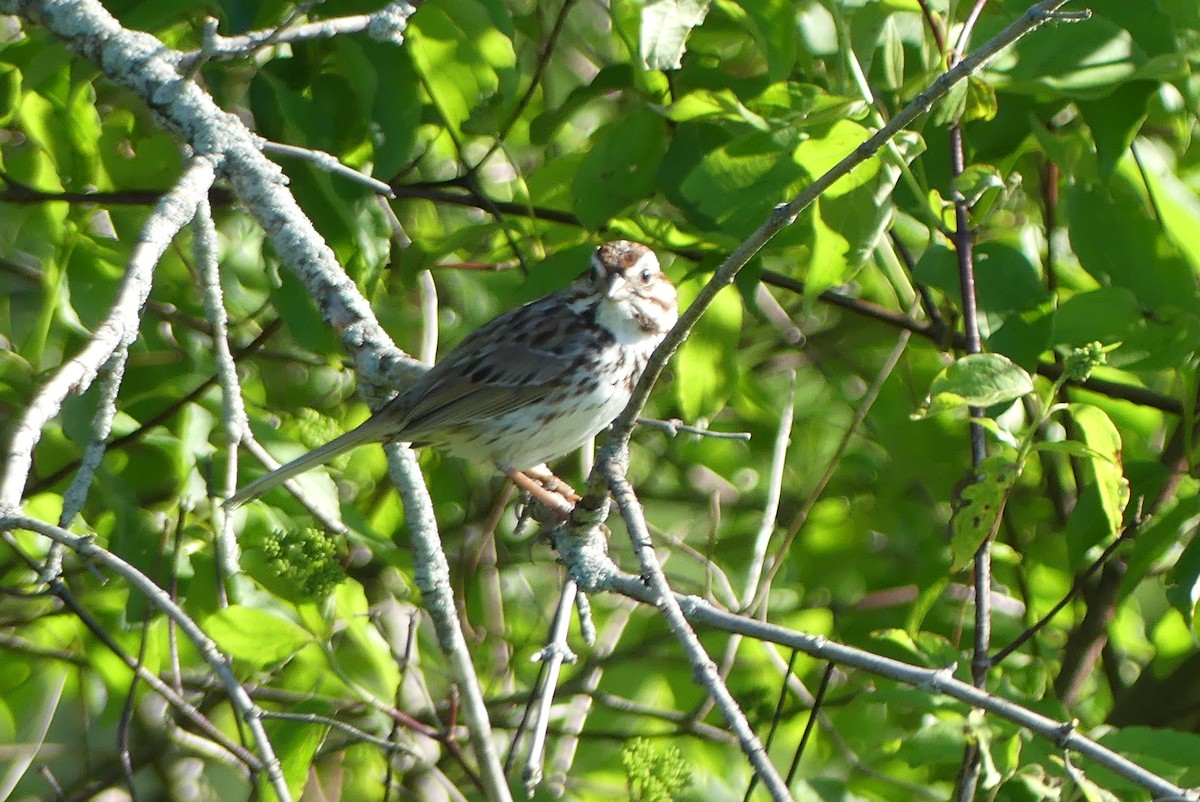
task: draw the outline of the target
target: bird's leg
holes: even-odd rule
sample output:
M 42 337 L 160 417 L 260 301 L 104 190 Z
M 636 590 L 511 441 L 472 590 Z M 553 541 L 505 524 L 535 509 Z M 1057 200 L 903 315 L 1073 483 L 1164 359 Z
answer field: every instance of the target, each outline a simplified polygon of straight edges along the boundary
M 573 505 L 581 499 L 570 485 L 556 476 L 544 463 L 525 470 L 525 474 L 537 482 L 548 491 L 561 496 Z
M 570 514 L 573 508 L 574 502 L 580 498 L 570 487 L 550 474 L 555 484 L 552 488 L 547 487 L 541 482 L 533 478 L 525 472 L 510 469 L 505 472 L 517 487 L 539 501 L 558 516 L 565 520 Z

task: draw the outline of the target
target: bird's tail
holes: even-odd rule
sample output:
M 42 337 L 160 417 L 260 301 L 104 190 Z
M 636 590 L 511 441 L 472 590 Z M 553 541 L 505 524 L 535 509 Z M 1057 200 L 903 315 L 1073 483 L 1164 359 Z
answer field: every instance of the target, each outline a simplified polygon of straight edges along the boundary
M 225 507 L 232 509 L 258 497 L 291 478 L 316 466 L 324 464 L 338 456 L 364 443 L 383 439 L 381 431 L 383 421 L 377 416 L 373 416 L 360 426 L 266 474 L 242 488 L 225 501 Z

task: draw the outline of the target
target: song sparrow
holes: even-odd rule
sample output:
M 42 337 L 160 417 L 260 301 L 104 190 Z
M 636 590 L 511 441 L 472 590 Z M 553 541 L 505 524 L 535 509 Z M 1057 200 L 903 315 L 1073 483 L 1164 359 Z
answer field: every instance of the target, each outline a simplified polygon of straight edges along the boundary
M 677 320 L 677 293 L 650 249 L 633 241 L 618 240 L 601 245 L 592 256 L 591 268 L 566 288 L 503 314 L 471 334 L 436 365 L 357 428 L 259 478 L 234 494 L 226 503 L 232 507 L 256 497 L 293 476 L 366 442 L 392 440 L 440 447 L 449 453 L 472 460 L 488 460 L 505 472 L 530 470 L 576 449 L 612 422 L 627 403 L 652 351 Z

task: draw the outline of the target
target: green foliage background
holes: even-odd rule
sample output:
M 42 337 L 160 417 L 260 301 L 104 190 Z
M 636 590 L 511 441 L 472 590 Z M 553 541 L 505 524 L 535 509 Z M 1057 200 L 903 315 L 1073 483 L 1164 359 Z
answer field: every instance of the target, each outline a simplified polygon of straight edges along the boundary
M 654 394 L 648 414 L 753 435 L 749 442 L 637 432 L 630 471 L 678 590 L 738 606 L 767 499 L 775 435 L 791 392 L 795 405 L 762 614 L 773 622 L 969 678 L 971 657 L 970 569 L 956 568 L 993 531 L 993 652 L 1019 636 L 1080 582 L 1084 591 L 988 675 L 987 689 L 1084 731 L 1180 785 L 1198 785 L 1195 603 L 1200 596 L 1199 500 L 1194 472 L 1200 294 L 1199 8 L 1189 0 L 1094 0 L 1089 21 L 1048 25 L 1018 43 L 834 187 L 763 249 L 704 317 Z M 324 151 L 394 187 L 392 208 L 412 244 L 400 248 L 379 202 L 360 186 L 296 160 L 281 161 L 296 197 L 402 349 L 417 352 L 423 332 L 420 273 L 432 271 L 442 350 L 499 312 L 571 281 L 599 240 L 625 236 L 653 245 L 687 300 L 742 239 L 939 75 L 970 6 L 945 0 L 549 3 L 425 0 L 398 47 L 357 35 L 268 47 L 242 59 L 207 62 L 197 80 L 266 139 Z M 385 479 L 383 451 L 367 447 L 303 483 L 319 504 L 339 509 L 354 533 L 331 550 L 349 577 L 318 602 L 294 592 L 265 563 L 241 578 L 239 604 L 219 606 L 212 548 L 212 487 L 223 471 L 221 402 L 191 248 L 185 238 L 163 259 L 119 396 L 114 438 L 76 527 L 158 580 L 218 642 L 267 708 L 332 715 L 385 738 L 396 724 L 366 700 L 406 709 L 436 731 L 445 725 L 452 689 L 425 623 L 411 646 L 390 640 L 379 619 L 417 604 L 400 503 Z M 105 314 L 152 201 L 180 174 L 181 153 L 141 99 L 114 86 L 32 24 L 11 24 L 0 57 L 0 410 L 10 427 L 51 371 L 81 348 Z M 838 672 L 792 788 L 799 799 L 890 799 L 949 794 L 969 739 L 987 752 L 981 799 L 1073 799 L 1099 785 L 1122 800 L 1150 798 L 1123 778 L 1085 762 L 1074 777 L 1054 745 L 925 690 Z M 40 558 L 47 542 L 23 531 L 0 549 L 0 743 L 23 745 L 0 760 L 16 798 L 52 798 L 44 767 L 73 799 L 120 778 L 117 731 L 132 675 L 78 615 L 44 595 L 20 553 Z M 333 333 L 225 191 L 213 195 L 234 352 L 270 332 L 238 362 L 254 432 L 282 460 L 360 422 L 366 414 Z M 545 542 L 515 535 L 511 510 L 493 524 L 502 484 L 490 469 L 429 453 L 420 457 L 455 569 L 457 593 L 496 726 L 513 731 L 533 682 L 563 573 Z M 621 742 L 639 735 L 668 737 L 692 771 L 683 799 L 740 799 L 751 775 L 657 614 L 635 608 L 610 655 L 573 642 L 582 659 L 564 675 L 564 700 L 594 668 L 604 669 L 567 783 L 569 799 L 625 795 Z M 977 527 L 950 526 L 971 471 L 966 418 L 959 410 L 913 417 L 956 350 L 962 315 L 952 200 L 968 200 L 983 347 L 1039 378 L 1021 402 L 991 407 L 990 448 L 1004 466 L 1021 465 Z M 420 798 L 435 769 L 471 798 L 480 793 L 448 748 L 407 759 L 316 724 L 268 722 L 292 786 L 354 799 Z M 170 677 L 176 639 L 181 681 L 207 716 L 236 738 L 235 718 L 194 652 L 142 598 L 68 560 L 67 584 L 104 632 L 153 671 Z M 183 798 L 184 773 L 200 798 L 248 799 L 251 785 L 218 758 L 186 761 L 150 691 L 135 684 L 132 753 L 141 798 Z M 206 15 L 227 35 L 281 25 L 296 12 L 291 2 L 107 2 L 120 21 L 183 51 L 199 47 Z M 70 401 L 40 441 L 24 510 L 51 521 L 90 436 L 96 389 Z M 789 654 L 704 631 L 710 655 L 727 657 L 729 687 L 765 738 Z M 238 523 L 249 546 L 313 524 L 299 504 L 281 492 L 248 509 Z M 1116 347 L 1088 382 L 1051 389 L 1064 353 L 1093 342 Z M 787 696 L 770 756 L 786 768 L 808 718 L 806 696 Z M 970 41 L 981 43 L 1026 10 L 1024 1 L 984 2 Z M 375 11 L 378 3 L 329 0 L 308 12 L 313 19 Z M 593 598 L 600 632 L 624 615 L 620 598 Z M 950 129 L 963 129 L 966 171 L 952 178 Z M 800 655 L 794 671 L 812 689 L 825 666 Z M 618 527 L 610 550 L 626 569 L 637 566 Z M 1102 569 L 1079 578 L 1117 537 L 1124 537 Z M 419 676 L 423 697 L 399 691 L 403 673 Z M 579 481 L 578 460 L 566 458 L 559 474 Z

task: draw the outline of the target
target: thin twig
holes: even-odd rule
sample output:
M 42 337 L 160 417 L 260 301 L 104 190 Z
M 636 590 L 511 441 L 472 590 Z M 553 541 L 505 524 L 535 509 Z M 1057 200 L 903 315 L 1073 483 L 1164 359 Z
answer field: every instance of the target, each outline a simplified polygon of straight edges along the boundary
M 569 647 L 567 640 L 572 612 L 578 592 L 578 587 L 574 580 L 568 577 L 564 582 L 554 621 L 545 647 L 535 657 L 543 663 L 540 691 L 534 704 L 536 711 L 531 732 L 532 737 L 522 777 L 527 796 L 533 797 L 543 777 L 546 736 L 554 696 L 562 666 L 566 662 L 574 662 L 576 657 Z
M 771 718 L 771 723 L 763 749 L 770 750 L 780 722 L 782 718 L 783 709 L 787 698 L 788 678 L 793 677 L 795 662 L 799 652 L 793 649 L 789 657 L 774 711 Z M 749 802 L 754 789 L 757 784 L 758 778 L 756 774 L 751 776 L 742 802 Z M 815 719 L 817 710 L 813 710 L 810 714 L 809 723 Z M 790 772 L 786 781 L 790 786 L 792 778 Z M 832 663 L 828 666 L 832 670 Z
M 1122 531 L 1087 568 L 1084 572 L 1076 577 L 1067 593 L 1044 615 L 1034 624 L 1023 631 L 1011 642 L 993 655 L 989 662 L 994 665 L 1004 660 L 1027 642 L 1032 637 L 1047 626 L 1051 620 L 1078 596 L 1090 580 L 1111 558 L 1118 548 L 1136 535 L 1143 522 L 1140 515 L 1136 515 L 1133 519 Z
M 955 225 L 952 237 L 958 268 L 966 354 L 979 354 L 982 350 L 976 290 L 974 258 L 974 237 L 971 227 L 969 202 L 956 190 L 952 193 L 955 213 Z M 991 563 L 991 538 L 987 538 L 979 547 L 973 559 L 974 601 L 972 608 L 974 619 L 972 659 L 972 679 L 977 688 L 984 688 L 989 668 L 988 653 L 990 649 L 991 629 L 990 591 L 992 578 Z M 982 765 L 982 754 L 978 744 L 969 741 L 964 748 L 964 755 L 956 783 L 955 799 L 966 802 L 974 798 Z M 980 421 L 986 415 L 982 407 L 970 406 L 968 410 L 970 449 L 972 475 L 976 474 L 987 456 L 986 433 Z M 961 123 L 956 121 L 949 127 L 951 181 L 957 181 L 965 171 L 964 137 Z M 976 22 L 987 0 L 975 0 L 951 53 L 947 54 L 949 66 L 953 67 L 967 47 Z
M 742 610 L 748 609 L 757 596 L 771 536 L 775 530 L 782 489 L 784 470 L 794 415 L 796 380 L 796 373 L 792 371 L 774 444 L 764 509 L 747 571 L 747 578 L 741 602 Z
M 549 34 L 540 51 L 537 59 L 530 74 L 529 84 L 525 91 L 514 106 L 505 123 L 501 125 L 488 150 L 470 169 L 469 173 L 474 173 L 488 161 L 502 145 L 537 90 L 556 44 L 564 28 L 567 15 L 576 0 L 562 0 Z
M 721 432 L 689 425 L 678 419 L 660 420 L 643 418 L 639 417 L 636 421 L 639 426 L 644 426 L 662 431 L 672 437 L 678 436 L 679 432 L 718 439 L 749 441 L 752 435 L 748 432 Z
M 614 651 L 631 619 L 632 612 L 637 606 L 634 601 L 622 598 L 619 602 L 617 608 L 609 617 L 591 656 L 594 665 L 580 680 L 581 690 L 572 698 L 563 716 L 562 731 L 551 762 L 551 771 L 546 786 L 552 796 L 561 797 L 565 789 L 569 772 L 574 760 L 580 740 L 580 735 L 589 715 L 593 699 L 602 704 L 606 704 L 596 692 L 603 674 L 603 663 Z
M 386 198 L 395 198 L 394 192 L 387 183 L 347 166 L 330 154 L 322 151 L 269 141 L 262 141 L 262 151 L 269 155 L 275 155 L 301 159 L 310 163 L 319 169 L 361 185 Z
M 79 468 L 63 496 L 62 509 L 58 521 L 60 527 L 69 528 L 76 517 L 83 509 L 97 470 L 106 451 L 117 409 L 116 403 L 118 392 L 123 380 L 128 357 L 128 348 L 122 344 L 106 361 L 100 373 L 101 388 L 92 424 L 92 436 L 80 461 Z M 47 581 L 61 572 L 63 546 L 53 542 L 48 551 L 41 574 L 42 581 Z
M 279 711 L 263 711 L 263 719 L 273 719 L 303 722 L 317 726 L 326 726 L 341 732 L 357 742 L 365 742 L 370 743 L 390 753 L 401 753 L 416 757 L 420 757 L 410 745 L 379 737 L 333 717 L 307 713 L 295 713 Z
M 212 353 L 222 397 L 222 430 L 225 441 L 226 457 L 223 484 L 217 491 L 222 499 L 230 497 L 237 488 L 238 446 L 250 432 L 235 363 L 228 342 L 228 320 L 220 284 L 216 229 L 207 199 L 201 199 L 193 223 L 193 244 L 205 314 L 212 328 Z M 216 505 L 217 525 L 214 534 L 214 548 L 218 577 L 217 590 L 219 603 L 224 607 L 233 588 L 233 577 L 239 572 L 237 540 L 233 527 L 233 517 L 220 505 Z
M 799 767 L 800 762 L 812 733 L 817 719 L 820 714 L 820 709 L 834 671 L 835 665 L 832 661 L 827 663 L 814 697 L 814 701 L 801 738 L 788 771 L 786 781 L 791 784 Z
M 180 70 L 187 71 L 196 62 L 203 60 L 215 60 L 241 58 L 252 54 L 263 47 L 279 44 L 329 38 L 340 35 L 369 31 L 375 38 L 394 40 L 394 36 L 388 36 L 386 30 L 372 30 L 376 26 L 386 24 L 403 30 L 404 24 L 416 7 L 402 1 L 391 3 L 383 9 L 373 14 L 363 14 L 316 21 L 294 26 L 286 25 L 263 31 L 255 31 L 234 37 L 213 36 L 205 49 L 180 54 Z

